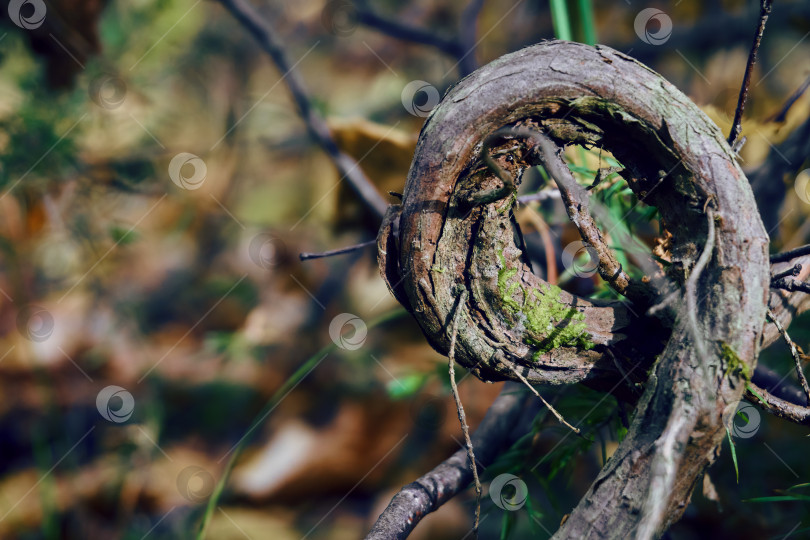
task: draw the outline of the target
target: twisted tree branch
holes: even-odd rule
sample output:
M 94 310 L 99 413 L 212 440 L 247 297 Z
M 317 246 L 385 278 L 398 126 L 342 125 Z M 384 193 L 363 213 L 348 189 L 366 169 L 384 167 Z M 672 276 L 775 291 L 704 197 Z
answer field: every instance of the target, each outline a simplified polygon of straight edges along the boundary
M 451 291 L 460 284 L 470 291 L 469 313 L 459 327 L 455 358 L 483 379 L 515 378 L 508 366 L 520 365 L 526 380 L 556 384 L 586 380 L 593 384 L 616 376 L 614 364 L 603 352 L 606 345 L 644 365 L 660 355 L 627 437 L 557 535 L 561 537 L 603 536 L 624 538 L 641 528 L 643 539 L 657 534 L 680 516 L 697 478 L 710 463 L 723 439 L 722 410 L 741 397 L 743 387 L 736 372 L 727 377 L 721 350 L 730 350 L 745 364 L 754 365 L 764 324 L 769 280 L 767 240 L 749 188 L 722 134 L 688 99 L 654 73 L 613 50 L 552 41 L 508 55 L 480 69 L 454 87 L 435 110 L 422 132 L 400 209 L 392 210 L 391 223 L 398 215 L 400 235 L 392 240 L 393 227 L 384 227 L 379 238 L 383 273 L 394 291 L 414 313 L 430 342 L 446 355 L 450 338 L 445 324 L 454 304 Z M 573 143 L 606 148 L 625 166 L 627 181 L 639 197 L 657 206 L 677 242 L 671 248 L 672 269 L 667 277 L 677 288 L 694 271 L 695 320 L 683 315 L 668 323 L 643 320 L 615 304 L 598 304 L 550 288 L 530 272 L 514 243 L 509 215 L 512 198 L 496 198 L 471 210 L 465 203 L 474 194 L 504 186 L 506 181 L 482 163 L 480 148 L 491 133 L 524 125 L 546 133 L 557 144 Z M 514 180 L 532 163 L 532 147 L 506 139 L 495 161 Z M 704 244 L 713 226 L 715 248 L 699 261 L 694 244 Z M 537 303 L 559 302 L 565 315 L 544 315 Z M 711 204 L 715 217 L 707 227 L 705 208 Z M 703 340 L 708 355 L 701 355 L 696 340 Z

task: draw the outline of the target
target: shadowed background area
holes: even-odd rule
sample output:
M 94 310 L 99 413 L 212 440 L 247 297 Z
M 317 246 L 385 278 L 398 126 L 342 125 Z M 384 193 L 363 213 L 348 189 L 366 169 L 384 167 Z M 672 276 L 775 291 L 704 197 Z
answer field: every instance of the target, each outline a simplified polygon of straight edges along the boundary
M 327 258 L 299 261 L 300 252 L 322 252 L 374 240 L 379 226 L 379 209 L 358 195 L 352 177 L 362 171 L 386 203 L 396 203 L 410 165 L 420 127 L 440 96 L 464 74 L 508 52 L 555 37 L 611 46 L 650 65 L 693 99 L 726 134 L 730 129 L 760 2 L 721 0 L 668 3 L 591 1 L 337 0 L 260 1 L 252 4 L 272 26 L 289 64 L 284 70 L 218 2 L 164 0 L 10 1 L 0 24 L 0 537 L 12 539 L 192 539 L 207 521 L 207 538 L 347 539 L 363 537 L 395 492 L 464 446 L 448 382 L 446 359 L 431 349 L 413 319 L 398 304 L 379 277 L 374 246 Z M 592 441 L 573 437 L 533 399 L 510 435 L 511 448 L 483 471 L 482 538 L 545 538 L 555 531 L 623 437 L 626 411 L 610 396 L 575 386 L 539 389 L 569 421 L 583 428 Z M 742 166 L 749 171 L 766 164 L 752 180 L 774 251 L 810 242 L 810 165 L 806 137 L 810 107 L 810 4 L 788 0 L 776 3 L 765 32 L 742 125 Z M 683 519 L 666 534 L 671 538 L 800 536 L 808 527 L 808 491 L 796 486 L 809 481 L 807 430 L 761 412 L 740 430 L 705 477 Z M 575 243 L 580 239 L 552 186 L 534 169 L 524 176 L 521 194 L 541 193 L 516 213 L 536 273 L 578 295 L 611 296 Z M 654 207 L 640 206 L 619 178 L 608 176 L 594 193 L 638 243 L 652 250 L 658 231 Z M 462 539 L 472 528 L 473 491 L 469 490 L 426 518 L 411 538 Z M 472 428 L 478 424 L 503 384 L 484 384 L 457 367 L 460 393 Z M 789 348 L 780 341 L 759 358 L 774 374 L 774 386 L 798 387 Z M 587 186 L 608 159 L 575 147 L 565 155 L 578 180 Z M 312 115 L 326 120 L 331 139 L 317 144 L 288 86 L 302 81 Z M 808 317 L 801 317 L 788 329 L 799 348 L 809 345 Z M 520 477 L 529 495 L 513 505 L 521 487 L 492 482 L 504 473 Z M 352 158 L 340 173 L 334 164 L 337 155 Z

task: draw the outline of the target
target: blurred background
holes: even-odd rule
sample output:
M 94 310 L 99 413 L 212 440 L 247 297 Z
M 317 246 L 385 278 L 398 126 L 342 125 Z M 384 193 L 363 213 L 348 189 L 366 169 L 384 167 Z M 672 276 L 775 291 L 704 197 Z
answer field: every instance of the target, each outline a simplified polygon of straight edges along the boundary
M 301 262 L 299 252 L 320 252 L 374 240 L 380 222 L 309 136 L 279 68 L 223 6 L 212 0 L 11 0 L 0 27 L 0 539 L 193 539 L 206 521 L 208 538 L 351 539 L 363 536 L 395 492 L 459 449 L 463 441 L 447 379 L 446 359 L 430 349 L 412 318 L 396 303 L 378 274 L 375 248 Z M 388 190 L 402 191 L 420 127 L 437 97 L 475 65 L 554 36 L 609 45 L 650 65 L 693 99 L 727 134 L 759 12 L 759 1 L 608 2 L 599 0 L 483 2 L 475 27 L 463 23 L 467 0 L 263 1 L 253 4 L 272 25 L 310 95 L 315 112 L 325 117 L 340 148 L 355 158 L 388 203 Z M 765 32 L 742 129 L 748 140 L 740 154 L 748 171 L 768 162 L 774 168 L 759 199 L 774 250 L 804 245 L 810 236 L 807 152 L 789 135 L 807 126 L 810 94 L 797 94 L 810 75 L 810 2 L 777 1 Z M 624 434 L 617 400 L 580 387 L 540 389 L 595 442 L 572 438 L 535 403 L 515 430 L 512 448 L 482 474 L 485 485 L 502 472 L 516 475 L 528 486 L 529 496 L 517 511 L 504 510 L 495 497 L 483 497 L 482 538 L 547 538 L 576 503 Z M 735 460 L 727 444 L 668 538 L 761 538 L 808 535 L 810 492 L 796 486 L 810 481 L 807 430 L 762 413 L 753 436 L 735 437 Z M 563 249 L 579 237 L 549 189 L 547 198 L 525 205 L 518 215 L 538 273 L 581 295 L 607 295 L 597 276 L 583 275 L 563 265 Z M 458 539 L 470 534 L 473 500 L 470 489 L 424 520 L 411 538 Z M 502 386 L 483 383 L 459 370 L 460 390 L 471 426 L 476 426 Z M 796 384 L 788 348 L 779 342 L 760 357 L 787 384 Z M 618 178 L 600 193 L 620 216 L 636 205 Z M 648 245 L 657 232 L 653 212 L 639 209 L 627 229 Z M 808 318 L 798 318 L 789 329 L 800 348 L 809 345 Z M 584 180 L 595 171 L 592 156 L 569 156 Z M 401 25 L 435 41 L 420 44 L 403 38 Z M 525 178 L 526 194 L 545 187 L 541 174 Z M 478 44 L 471 56 L 456 53 L 465 36 Z

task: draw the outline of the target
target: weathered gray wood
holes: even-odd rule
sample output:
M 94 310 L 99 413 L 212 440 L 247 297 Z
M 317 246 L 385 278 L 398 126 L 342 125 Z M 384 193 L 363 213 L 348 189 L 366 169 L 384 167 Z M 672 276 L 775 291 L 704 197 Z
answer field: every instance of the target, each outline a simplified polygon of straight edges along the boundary
M 742 374 L 752 370 L 759 351 L 768 294 L 767 237 L 747 181 L 719 130 L 688 98 L 654 72 L 629 57 L 607 48 L 553 41 L 511 53 L 474 72 L 451 89 L 423 127 L 406 187 L 399 222 L 398 264 L 392 265 L 387 251 L 384 276 L 404 299 L 431 343 L 445 353 L 449 342 L 448 319 L 460 286 L 470 293 L 459 327 L 456 359 L 484 380 L 512 378 L 511 362 L 532 382 L 557 383 L 600 380 L 617 375 L 603 354 L 607 344 L 620 354 L 641 351 L 633 360 L 644 367 L 656 361 L 629 433 L 556 537 L 561 538 L 652 538 L 682 514 L 697 479 L 715 457 L 725 432 L 721 420 L 724 410 L 738 401 L 743 391 Z M 568 316 L 554 319 L 555 332 L 584 321 L 587 336 L 556 343 L 529 321 L 538 311 L 530 302 L 554 293 L 524 265 L 509 225 L 510 197 L 471 209 L 466 203 L 474 193 L 497 188 L 503 183 L 480 159 L 483 140 L 501 127 L 523 125 L 542 130 L 559 144 L 574 143 L 602 147 L 612 152 L 628 170 L 627 179 L 637 195 L 660 209 L 663 225 L 672 235 L 667 283 L 682 287 L 707 243 L 707 207 L 715 217 L 713 246 L 695 287 L 697 336 L 690 330 L 689 315 L 684 309 L 668 323 L 652 322 L 664 331 L 664 341 L 649 335 L 650 321 L 636 320 L 621 305 L 597 303 L 565 293 L 558 294 Z M 497 163 L 516 178 L 533 162 L 531 146 L 519 140 L 511 162 L 500 156 Z M 381 245 L 392 246 L 389 235 L 381 235 Z

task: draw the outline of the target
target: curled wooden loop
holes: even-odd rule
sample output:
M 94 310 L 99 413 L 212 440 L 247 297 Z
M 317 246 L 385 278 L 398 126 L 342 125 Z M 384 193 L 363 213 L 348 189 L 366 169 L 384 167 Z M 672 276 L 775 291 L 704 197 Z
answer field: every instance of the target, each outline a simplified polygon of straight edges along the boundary
M 469 292 L 459 320 L 455 359 L 483 380 L 513 379 L 516 366 L 528 381 L 543 383 L 601 382 L 618 379 L 614 362 L 606 347 L 646 368 L 660 352 L 639 407 L 656 413 L 637 415 L 624 442 L 561 530 L 562 537 L 604 533 L 605 537 L 625 537 L 637 529 L 646 538 L 681 514 L 695 481 L 726 434 L 720 421 L 723 410 L 741 398 L 740 376 L 753 368 L 759 350 L 768 293 L 768 240 L 746 179 L 719 129 L 682 93 L 656 73 L 631 58 L 610 49 L 553 40 L 509 54 L 476 71 L 451 88 L 423 126 L 400 208 L 391 209 L 379 236 L 381 271 L 395 295 L 414 315 L 431 344 L 446 355 L 449 345 L 449 319 L 460 287 Z M 639 198 L 659 209 L 662 227 L 669 236 L 666 278 L 674 290 L 681 290 L 699 261 L 689 288 L 695 302 L 678 302 L 681 311 L 666 325 L 618 302 L 599 302 L 572 295 L 546 283 L 530 271 L 514 241 L 510 213 L 515 197 L 498 198 L 470 206 L 476 195 L 506 185 L 480 156 L 486 137 L 504 128 L 542 131 L 556 145 L 576 144 L 609 150 L 624 167 L 623 176 Z M 538 162 L 531 144 L 516 137 L 497 147 L 492 159 L 517 182 L 524 170 Z M 570 216 L 576 217 L 578 200 L 566 200 Z M 593 232 L 575 219 L 585 241 Z M 626 501 L 619 511 L 598 505 Z M 712 206 L 714 228 L 707 226 L 707 206 Z M 695 304 L 695 317 L 686 316 L 683 306 Z M 638 304 L 645 294 L 627 295 Z

